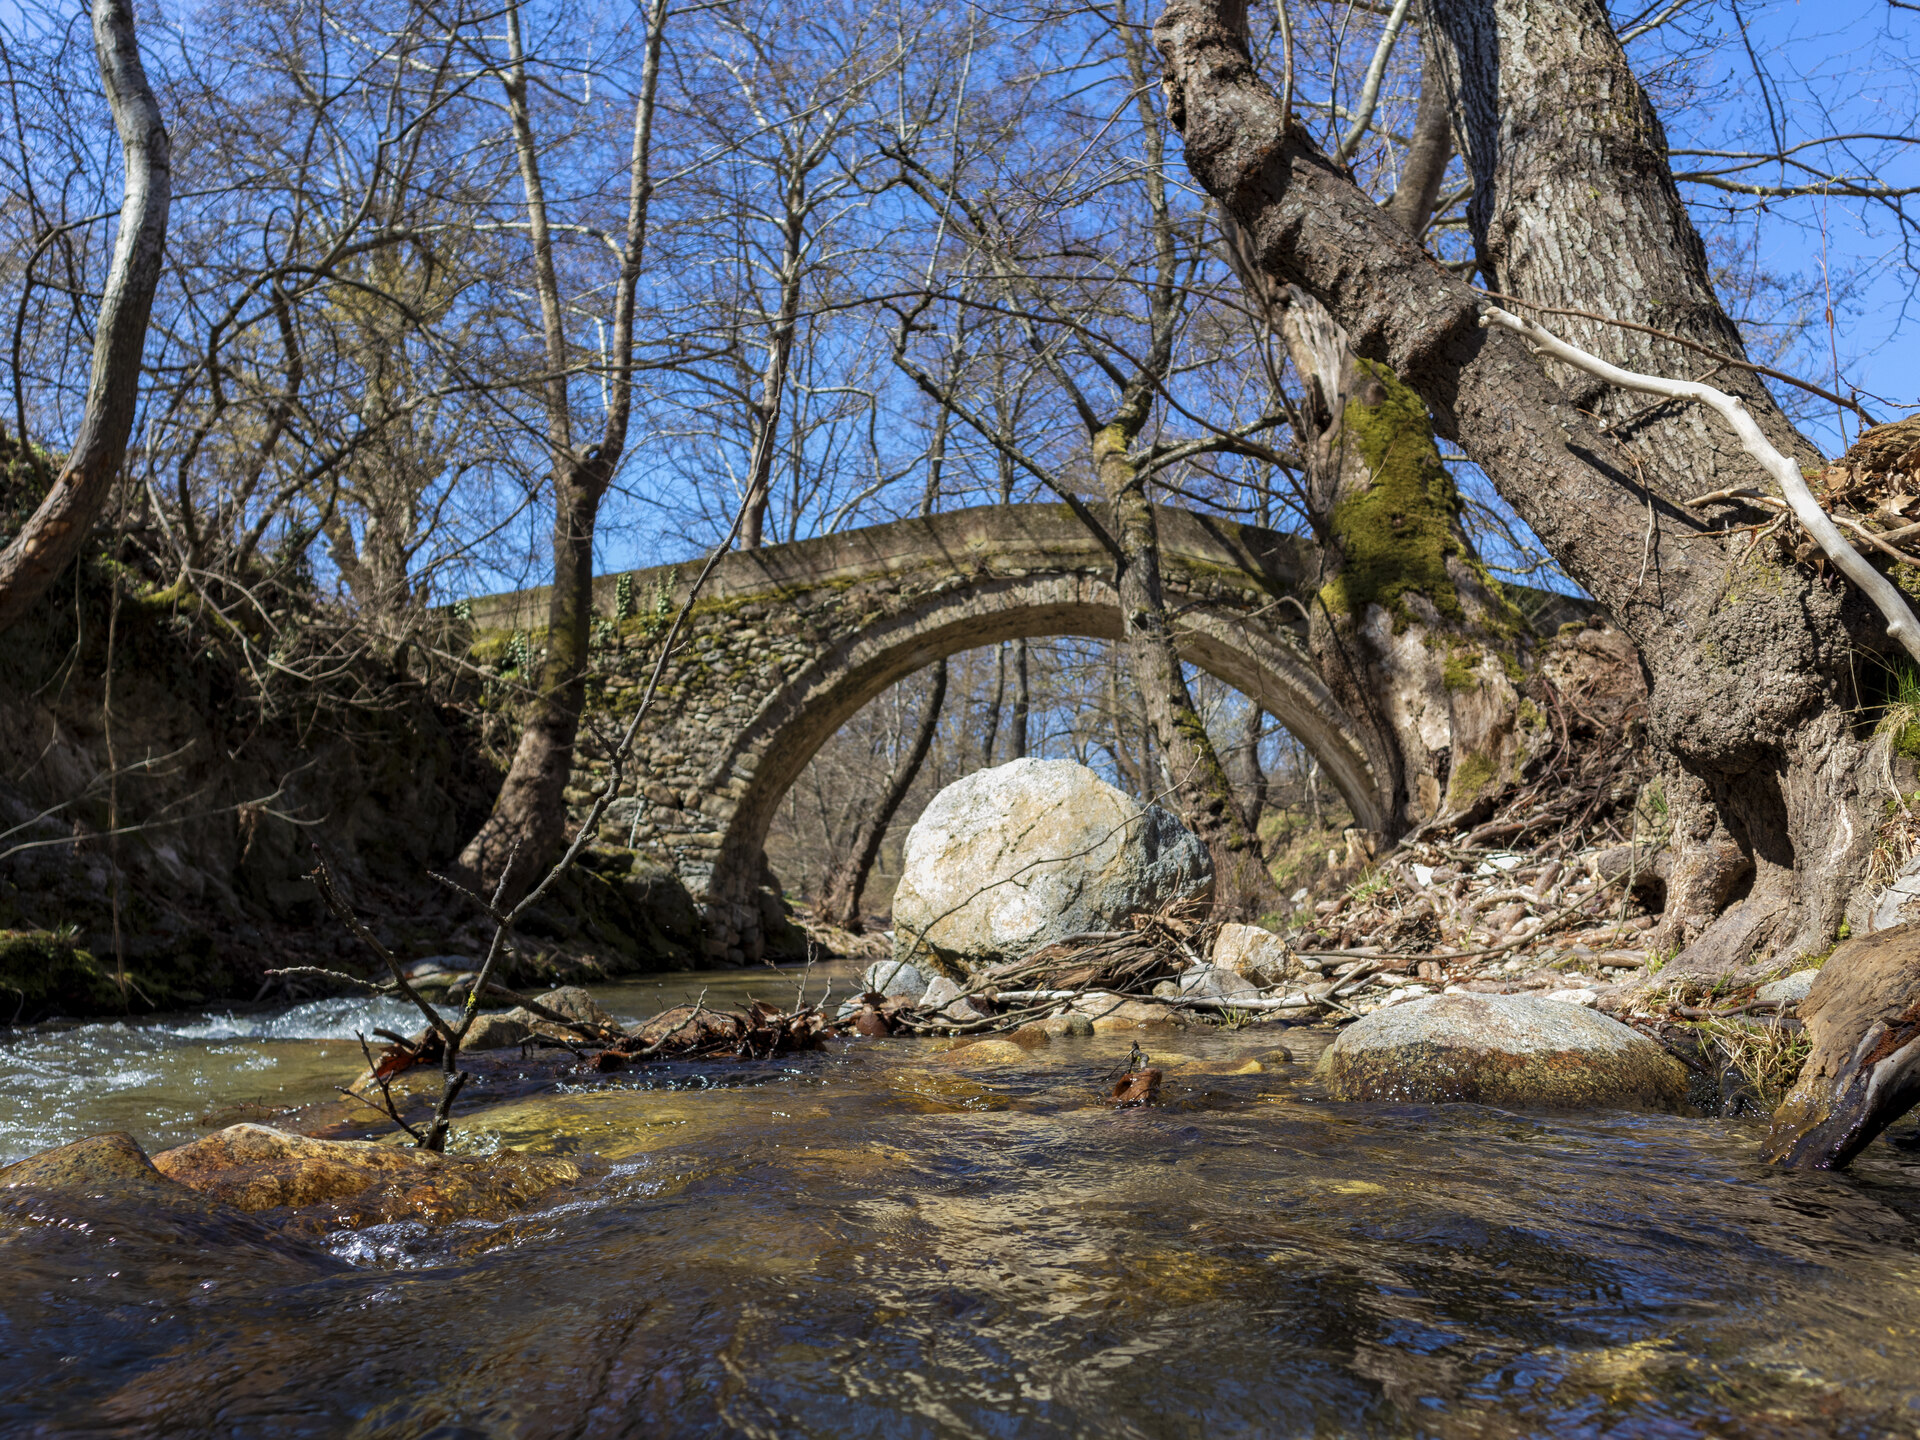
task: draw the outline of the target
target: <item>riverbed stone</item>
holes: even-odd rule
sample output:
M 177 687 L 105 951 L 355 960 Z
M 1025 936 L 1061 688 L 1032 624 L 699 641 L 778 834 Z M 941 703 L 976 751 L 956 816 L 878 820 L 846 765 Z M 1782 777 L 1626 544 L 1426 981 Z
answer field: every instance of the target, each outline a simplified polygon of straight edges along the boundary
M 1212 890 L 1212 864 L 1204 846 L 1164 808 L 1139 803 L 1073 761 L 1023 759 L 975 772 L 941 791 L 914 825 L 905 843 L 902 874 L 893 901 L 895 956 L 958 978 L 993 964 L 1024 958 L 1036 950 L 1079 933 L 1120 928 L 1129 917 L 1206 899 Z
M 1244 977 L 1258 985 L 1274 985 L 1282 982 L 1293 966 L 1291 949 L 1280 936 L 1255 925 L 1228 923 L 1219 928 L 1211 957 L 1213 965 Z
M 884 959 L 869 965 L 863 975 L 862 983 L 867 993 L 876 993 L 889 998 L 903 995 L 917 998 L 925 993 L 933 977 L 912 964 L 900 959 Z
M 133 1136 L 125 1132 L 113 1132 L 85 1138 L 32 1156 L 0 1169 L 0 1190 L 23 1187 L 51 1190 L 81 1190 L 106 1193 L 145 1190 L 167 1185 L 166 1178 L 159 1173 Z
M 511 1013 L 490 1013 L 477 1016 L 462 1044 L 464 1051 L 480 1051 L 511 1048 L 523 1044 L 533 1035 L 532 1027 Z
M 1319 1073 L 1335 1100 L 1426 1103 L 1467 1102 L 1522 1108 L 1640 1107 L 1676 1111 L 1684 1107 L 1689 1075 L 1683 1065 L 1654 1041 L 1594 1010 L 1529 994 L 1493 995 L 1436 995 L 1380 1009 L 1343 1031 L 1321 1059 Z
M 614 1017 L 597 1004 L 585 988 L 577 986 L 563 986 L 535 996 L 533 1000 L 545 1008 L 581 1024 L 615 1027 Z M 576 1033 L 520 1005 L 504 1013 L 506 1018 L 519 1022 L 530 1034 L 559 1039 L 577 1039 Z
M 499 1217 L 581 1177 L 580 1166 L 566 1159 L 528 1157 L 509 1150 L 485 1157 L 453 1157 L 391 1144 L 321 1139 L 243 1122 L 153 1156 L 153 1167 L 168 1179 L 244 1212 L 316 1208 L 319 1226 L 359 1226 L 408 1219 L 438 1221 Z
M 1819 969 L 1804 969 L 1760 986 L 1754 995 L 1757 1001 L 1779 1004 L 1797 1004 L 1807 998 L 1815 981 L 1821 973 Z
M 1177 996 L 1191 999 L 1198 998 L 1226 1000 L 1259 998 L 1260 988 L 1252 979 L 1218 964 L 1192 966 L 1177 977 Z

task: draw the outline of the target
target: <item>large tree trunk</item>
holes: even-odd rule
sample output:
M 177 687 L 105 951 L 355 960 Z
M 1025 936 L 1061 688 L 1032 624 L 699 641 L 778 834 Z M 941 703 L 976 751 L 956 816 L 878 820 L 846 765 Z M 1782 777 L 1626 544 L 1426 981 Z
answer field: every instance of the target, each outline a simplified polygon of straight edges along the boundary
M 1248 232 L 1262 270 L 1315 296 L 1346 331 L 1356 354 L 1387 364 L 1428 401 L 1440 429 L 1476 460 L 1569 573 L 1605 605 L 1639 647 L 1655 695 L 1656 733 L 1701 785 L 1669 802 L 1701 802 L 1731 841 L 1764 856 L 1777 880 L 1756 888 L 1756 907 L 1725 918 L 1696 963 L 1718 966 L 1770 948 L 1779 959 L 1822 943 L 1838 922 L 1847 886 L 1871 837 L 1844 718 L 1848 695 L 1834 680 L 1849 645 L 1841 611 L 1867 612 L 1857 596 L 1721 538 L 1681 505 L 1699 472 L 1725 453 L 1709 416 L 1677 417 L 1685 473 L 1667 474 L 1658 454 L 1627 452 L 1547 376 L 1515 334 L 1478 325 L 1479 297 L 1425 254 L 1290 124 L 1246 57 L 1244 11 L 1228 0 L 1174 0 L 1156 28 L 1192 172 Z M 1663 284 L 1655 300 L 1679 295 L 1673 246 L 1692 236 L 1663 163 L 1637 176 L 1611 159 L 1619 134 L 1558 158 L 1559 165 L 1587 162 L 1586 181 L 1539 228 L 1546 236 L 1604 205 L 1644 211 L 1661 201 L 1671 246 L 1649 253 L 1659 226 L 1629 240 L 1643 251 L 1617 262 Z M 1576 68 L 1559 103 L 1563 114 L 1631 80 L 1622 68 L 1608 76 Z M 1557 10 L 1528 43 L 1572 43 L 1582 11 Z M 1726 453 L 1726 471 L 1757 483 L 1761 473 Z M 1597 223 L 1591 241 L 1613 246 Z M 1639 153 L 1658 159 L 1652 139 Z
M 1245 232 L 1229 216 L 1223 223 L 1227 251 L 1250 297 L 1260 302 L 1304 385 L 1294 422 L 1306 466 L 1305 504 L 1321 558 L 1320 586 L 1307 637 L 1320 674 L 1346 711 L 1368 728 L 1391 796 L 1391 827 L 1396 834 L 1407 824 L 1471 823 L 1519 773 L 1545 731 L 1537 718 L 1528 724 L 1517 686 L 1531 660 L 1531 631 L 1478 558 L 1462 523 L 1463 503 L 1438 450 L 1426 404 L 1386 366 L 1357 356 L 1339 322 L 1297 285 L 1275 285 L 1255 262 Z M 1422 95 L 1400 187 L 1381 210 L 1412 236 L 1425 231 L 1452 148 L 1446 84 L 1433 36 L 1423 31 Z
M 144 341 L 162 267 L 171 193 L 170 140 L 141 64 L 129 0 L 93 0 L 92 23 L 102 82 L 124 153 L 124 195 L 115 247 L 98 315 L 89 384 L 82 420 L 67 460 L 42 503 L 0 555 L 0 632 L 17 623 L 80 551 L 122 465 L 137 408 Z M 16 437 L 24 450 L 29 437 Z
M 1674 874 L 1663 940 L 1692 943 L 1686 963 L 1710 971 L 1774 949 L 1785 955 L 1826 948 L 1867 863 L 1881 794 L 1859 781 L 1865 748 L 1855 734 L 1857 645 L 1880 649 L 1878 624 L 1846 625 L 1850 590 L 1775 554 L 1737 544 L 1723 551 L 1726 572 L 1697 571 L 1691 585 L 1672 584 L 1664 532 L 1624 621 L 1649 657 L 1652 735 L 1664 753 L 1666 798 L 1676 821 Z M 1705 251 L 1670 174 L 1665 133 L 1596 0 L 1434 0 L 1432 10 L 1476 191 L 1468 212 L 1488 287 L 1535 305 L 1597 314 L 1659 329 L 1726 356 L 1745 358 L 1740 333 L 1715 296 Z M 1763 479 L 1730 430 L 1699 410 L 1614 390 L 1577 371 L 1548 367 L 1574 405 L 1600 420 L 1649 490 L 1648 503 L 1670 510 L 1692 496 Z M 1568 340 L 1623 368 L 1679 378 L 1704 378 L 1738 397 L 1777 447 L 1806 466 L 1820 465 L 1819 451 L 1794 430 L 1757 374 L 1711 363 L 1679 343 L 1575 314 L 1547 314 L 1543 321 Z M 1749 518 L 1738 504 L 1709 511 L 1723 523 Z M 1711 552 L 1718 544 L 1676 534 L 1673 541 Z M 1749 893 L 1717 920 L 1738 885 Z
M 937 731 L 949 678 L 945 659 L 930 667 L 931 687 L 911 746 L 896 765 L 883 794 L 862 821 L 845 858 L 828 874 L 816 912 L 821 921 L 855 933 L 861 931 L 861 903 L 865 885 L 890 824 L 923 766 Z
M 1356 357 L 1341 328 L 1316 300 L 1290 285 L 1279 295 L 1278 323 L 1294 366 L 1306 383 L 1298 428 L 1307 465 L 1307 504 L 1321 554 L 1321 582 L 1307 637 L 1321 675 L 1348 712 L 1370 726 L 1392 786 L 1394 823 L 1467 822 L 1518 774 L 1540 730 L 1525 724 L 1517 686 L 1530 659 L 1529 628 L 1480 563 L 1462 524 L 1462 501 L 1438 451 L 1425 403 L 1385 365 Z

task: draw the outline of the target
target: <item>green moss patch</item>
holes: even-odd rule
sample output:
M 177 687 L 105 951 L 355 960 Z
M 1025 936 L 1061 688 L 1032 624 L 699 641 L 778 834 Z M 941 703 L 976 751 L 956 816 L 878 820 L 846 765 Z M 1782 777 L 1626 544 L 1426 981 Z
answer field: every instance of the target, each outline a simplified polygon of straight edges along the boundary
M 1439 456 L 1425 403 L 1386 366 L 1363 360 L 1359 364 L 1379 385 L 1365 387 L 1376 403 L 1354 398 L 1347 404 L 1342 423 L 1349 443 L 1356 445 L 1372 477 L 1372 484 L 1334 505 L 1330 527 L 1343 555 L 1343 569 L 1322 591 L 1322 598 L 1335 613 L 1362 614 L 1370 604 L 1380 604 L 1394 616 L 1396 630 L 1404 628 L 1407 617 L 1402 598 L 1409 593 L 1424 594 L 1441 614 L 1461 623 L 1466 619 L 1447 568 L 1447 558 L 1460 554 L 1453 527 L 1461 511 L 1461 499 Z

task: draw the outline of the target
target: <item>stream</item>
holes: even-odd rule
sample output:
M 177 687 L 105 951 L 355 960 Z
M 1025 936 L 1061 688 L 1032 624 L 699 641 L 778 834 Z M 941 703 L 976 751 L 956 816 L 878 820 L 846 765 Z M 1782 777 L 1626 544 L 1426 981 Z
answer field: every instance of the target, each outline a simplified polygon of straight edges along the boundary
M 0 1228 L 0 1432 L 55 1435 L 648 1436 L 1920 1436 L 1920 1154 L 1879 1141 L 1844 1175 L 1781 1173 L 1760 1165 L 1751 1122 L 1635 1113 L 1515 1114 L 1472 1105 L 1383 1107 L 1328 1103 L 1310 1075 L 1331 1030 L 1261 1026 L 1064 1038 L 1005 1063 L 972 1063 L 940 1041 L 870 1039 L 773 1062 L 686 1062 L 462 1101 L 456 1147 L 582 1157 L 588 1178 L 537 1209 L 502 1220 L 376 1226 L 309 1241 L 96 1202 Z M 0 1164 L 103 1130 L 130 1130 L 150 1154 L 237 1119 L 272 1119 L 325 1101 L 362 1066 L 355 1028 L 414 1026 L 397 1004 L 334 1001 L 0 1033 Z M 629 1019 L 705 993 L 711 1005 L 757 996 L 790 1005 L 801 976 L 758 969 L 596 989 L 601 1004 Z M 1099 1098 L 1136 1037 L 1167 1076 L 1160 1106 L 1115 1112 Z M 851 971 L 814 969 L 808 983 L 847 993 Z

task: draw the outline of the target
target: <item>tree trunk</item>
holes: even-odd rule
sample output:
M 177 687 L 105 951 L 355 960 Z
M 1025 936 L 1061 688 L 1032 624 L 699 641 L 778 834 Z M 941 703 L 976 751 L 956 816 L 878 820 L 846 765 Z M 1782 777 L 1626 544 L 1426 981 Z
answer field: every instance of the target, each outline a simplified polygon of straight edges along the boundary
M 102 82 L 124 153 L 124 194 L 115 246 L 97 320 L 90 378 L 82 419 L 67 460 L 43 501 L 0 555 L 0 632 L 16 624 L 79 553 L 122 465 L 138 405 L 144 340 L 163 263 L 171 194 L 170 141 L 141 62 L 129 0 L 93 0 L 92 23 Z M 17 440 L 24 451 L 29 438 L 23 433 Z
M 1674 583 L 1667 533 L 1658 534 L 1627 623 L 1651 670 L 1650 729 L 1664 756 L 1666 798 L 1674 818 L 1675 867 L 1662 941 L 1690 944 L 1686 965 L 1710 972 L 1775 949 L 1788 957 L 1828 945 L 1870 857 L 1881 795 L 1872 779 L 1860 781 L 1868 747 L 1856 736 L 1858 651 L 1886 648 L 1851 590 L 1759 548 L 1720 545 L 1690 526 L 1671 541 L 1719 556 L 1725 572 L 1697 566 L 1689 584 Z M 1741 336 L 1714 293 L 1705 250 L 1669 172 L 1665 133 L 1597 0 L 1435 0 L 1432 11 L 1476 189 L 1468 214 L 1489 288 L 1538 306 L 1591 312 L 1659 329 L 1724 355 L 1745 358 Z M 1690 496 L 1763 480 L 1729 429 L 1688 406 L 1654 403 L 1555 365 L 1548 370 L 1576 407 L 1600 419 L 1657 506 L 1671 513 Z M 1818 450 L 1794 429 L 1756 374 L 1713 363 L 1676 342 L 1569 313 L 1540 317 L 1562 337 L 1623 368 L 1679 378 L 1704 378 L 1738 397 L 1776 446 L 1808 467 L 1822 463 Z M 1706 512 L 1729 522 L 1752 518 L 1736 503 Z M 1751 879 L 1748 895 L 1716 922 L 1733 894 Z
M 981 768 L 988 768 L 992 766 L 1001 713 L 1005 697 L 1006 643 L 996 646 L 995 671 L 995 682 L 992 700 L 987 713 L 981 741 Z
M 1518 689 L 1532 650 L 1526 622 L 1485 571 L 1463 529 L 1461 499 L 1439 454 L 1425 403 L 1384 365 L 1355 357 L 1343 331 L 1319 303 L 1291 285 L 1282 292 L 1278 320 L 1291 360 L 1307 385 L 1300 416 L 1310 518 L 1320 543 L 1321 583 L 1307 632 L 1319 672 L 1349 713 L 1369 724 L 1391 780 L 1393 827 L 1441 820 L 1455 824 L 1469 822 L 1518 772 L 1543 732 L 1525 723 Z
M 937 731 L 949 678 L 945 659 L 930 667 L 931 686 L 912 745 L 896 765 L 883 795 L 863 820 L 844 859 L 828 874 L 815 914 L 826 923 L 857 934 L 862 930 L 861 905 L 864 888 L 890 824 L 921 770 Z
M 592 608 L 593 542 L 598 506 L 624 452 L 631 410 L 636 290 L 643 263 L 651 194 L 650 153 L 659 67 L 668 0 L 646 0 L 648 34 L 633 121 L 628 218 L 615 304 L 607 412 L 598 444 L 576 454 L 567 381 L 570 351 L 533 125 L 518 8 L 509 6 L 506 14 L 510 64 L 502 76 L 525 197 L 548 375 L 541 388 L 556 506 L 547 641 L 536 694 L 526 709 L 521 737 L 490 816 L 462 852 L 458 865 L 468 877 L 490 885 L 506 876 L 511 894 L 551 859 L 566 835 L 566 793 L 584 698 Z
M 1276 286 L 1258 267 L 1245 232 L 1229 216 L 1222 219 L 1227 253 L 1246 290 L 1278 331 L 1305 391 L 1294 423 L 1306 463 L 1305 504 L 1320 553 L 1322 582 L 1307 630 L 1318 671 L 1347 712 L 1367 726 L 1391 796 L 1390 831 L 1425 823 L 1468 824 L 1490 808 L 1503 785 L 1515 781 L 1545 732 L 1516 689 L 1531 661 L 1531 630 L 1482 565 L 1463 526 L 1463 502 L 1441 458 L 1425 403 L 1386 366 L 1356 356 L 1344 330 L 1320 303 L 1295 285 Z M 1411 236 L 1425 230 L 1452 147 L 1446 85 L 1431 33 L 1423 35 L 1422 95 L 1402 184 L 1381 210 Z
M 1315 296 L 1345 330 L 1357 355 L 1386 364 L 1428 401 L 1441 431 L 1462 445 L 1572 576 L 1602 603 L 1638 646 L 1654 692 L 1655 734 L 1701 784 L 1693 830 L 1710 838 L 1717 825 L 1791 884 L 1771 883 L 1714 927 L 1721 933 L 1688 962 L 1718 967 L 1770 949 L 1778 962 L 1819 944 L 1837 923 L 1846 891 L 1869 844 L 1856 746 L 1845 733 L 1846 694 L 1833 679 L 1850 648 L 1841 611 L 1868 614 L 1859 597 L 1723 539 L 1678 502 L 1694 492 L 1689 476 L 1725 453 L 1710 417 L 1677 416 L 1683 476 L 1621 447 L 1546 375 L 1516 335 L 1478 325 L 1479 297 L 1425 254 L 1280 114 L 1277 98 L 1253 73 L 1245 48 L 1244 12 L 1227 0 L 1173 0 L 1156 29 L 1191 170 L 1248 233 L 1262 270 Z M 1636 133 L 1603 132 L 1592 95 L 1614 105 L 1628 74 L 1572 69 L 1559 110 L 1585 110 L 1589 142 L 1554 163 L 1587 166 L 1585 179 L 1539 228 L 1543 242 L 1594 215 L 1593 237 L 1658 300 L 1678 300 L 1675 247 L 1691 235 L 1651 128 L 1636 132 L 1652 173 L 1620 174 L 1611 146 L 1630 149 Z M 1529 31 L 1529 44 L 1582 44 L 1580 10 L 1559 8 Z M 1608 241 L 1601 210 L 1638 210 L 1649 230 Z M 1516 134 L 1498 153 L 1534 152 L 1546 139 Z M 1616 244 L 1651 245 L 1665 225 L 1668 248 L 1614 256 Z M 1729 453 L 1726 467 L 1748 482 L 1761 473 Z M 1440 6 L 1439 23 L 1458 41 L 1452 6 Z M 1475 58 L 1480 92 L 1498 83 Z
M 1242 794 L 1242 809 L 1250 829 L 1257 837 L 1267 801 L 1267 778 L 1260 762 L 1259 749 L 1262 736 L 1263 713 L 1257 705 L 1250 703 L 1246 709 L 1238 742 L 1231 752 L 1229 766 L 1231 777 Z
M 1227 918 L 1252 918 L 1271 908 L 1273 887 L 1251 830 L 1237 802 L 1211 738 L 1194 705 L 1180 666 L 1171 621 L 1162 597 L 1156 518 L 1137 467 L 1127 454 L 1131 437 L 1124 426 L 1116 423 L 1095 434 L 1094 466 L 1112 509 L 1111 531 L 1123 554 L 1117 577 L 1125 652 L 1155 737 L 1159 740 L 1172 794 L 1147 798 L 1172 801 L 1182 820 L 1208 848 L 1215 870 L 1215 914 Z
M 1027 640 L 1023 637 L 1014 640 L 1014 694 L 1011 718 L 1010 745 L 1010 759 L 1026 758 L 1029 752 L 1029 721 L 1031 700 L 1029 666 L 1029 652 Z

